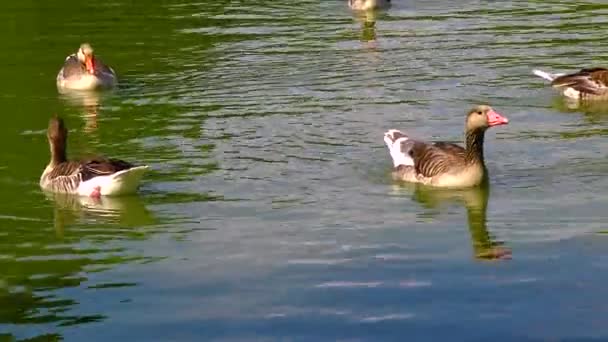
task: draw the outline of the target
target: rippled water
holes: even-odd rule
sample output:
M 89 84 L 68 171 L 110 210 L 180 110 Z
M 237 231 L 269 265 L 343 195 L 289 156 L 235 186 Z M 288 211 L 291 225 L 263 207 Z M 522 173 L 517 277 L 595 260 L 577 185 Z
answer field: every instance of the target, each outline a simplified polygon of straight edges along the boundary
M 351 14 L 344 1 L 298 1 L 242 1 L 134 3 L 123 1 L 40 4 L 27 1 L 0 5 L 3 45 L 0 96 L 4 120 L 0 130 L 3 147 L 0 170 L 0 339 L 92 341 L 277 340 L 599 340 L 607 338 L 606 238 L 608 107 L 596 104 L 579 107 L 565 102 L 529 71 L 534 68 L 560 72 L 605 63 L 608 47 L 604 44 L 608 7 L 603 1 L 396 1 L 385 13 Z M 464 112 L 476 103 L 488 103 L 512 121 L 487 133 L 486 160 L 492 177 L 488 188 L 464 191 L 429 191 L 390 180 L 391 163 L 381 135 L 388 128 L 400 128 L 422 138 L 461 141 Z M 101 153 L 149 164 L 152 170 L 138 197 L 96 201 L 42 194 L 36 184 L 49 155 L 44 130 L 51 113 L 64 115 L 70 128 L 71 155 Z M 115 92 L 82 96 L 58 96 L 53 80 L 64 57 L 84 41 L 91 41 L 100 57 L 118 71 L 122 86 Z

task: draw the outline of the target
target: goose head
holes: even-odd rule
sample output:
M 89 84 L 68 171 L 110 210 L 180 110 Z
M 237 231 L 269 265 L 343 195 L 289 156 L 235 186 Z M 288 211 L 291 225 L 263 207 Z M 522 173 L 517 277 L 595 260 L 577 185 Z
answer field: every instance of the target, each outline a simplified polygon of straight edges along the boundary
M 82 43 L 77 53 L 77 57 L 79 61 L 85 65 L 87 71 L 91 74 L 95 74 L 95 60 L 94 53 L 93 49 L 90 44 L 86 43 Z
M 483 131 L 491 127 L 501 125 L 508 124 L 509 120 L 505 117 L 493 110 L 493 108 L 487 105 L 479 105 L 474 107 L 468 112 L 466 122 L 466 131 L 471 132 L 480 130 Z
M 49 124 L 47 131 L 47 136 L 51 152 L 51 163 L 59 163 L 67 161 L 66 152 L 67 137 L 68 133 L 67 129 L 65 126 L 63 119 L 57 116 L 55 116 L 50 119 Z

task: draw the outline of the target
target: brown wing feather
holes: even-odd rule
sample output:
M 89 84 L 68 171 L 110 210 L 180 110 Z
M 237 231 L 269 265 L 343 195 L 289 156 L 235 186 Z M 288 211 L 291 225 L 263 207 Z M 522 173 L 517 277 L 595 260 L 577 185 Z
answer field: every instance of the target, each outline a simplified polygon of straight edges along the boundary
M 438 148 L 446 152 L 447 153 L 455 154 L 456 155 L 460 155 L 464 158 L 465 153 L 465 149 L 461 146 L 453 143 L 443 142 L 435 142 L 433 145 Z
M 423 142 L 414 142 L 409 150 L 409 155 L 414 161 L 414 166 L 417 173 L 427 177 L 432 177 L 450 171 L 456 164 L 464 163 L 464 148 L 454 144 L 441 142 L 430 144 Z
M 110 67 L 106 65 L 99 59 L 95 57 L 95 68 L 97 72 L 100 72 L 109 74 L 113 74 L 114 72 Z
M 85 181 L 92 178 L 97 176 L 101 176 L 113 174 L 120 171 L 132 168 L 134 165 L 128 162 L 122 160 L 116 159 L 111 159 L 103 157 L 96 157 L 81 161 L 80 164 L 82 167 L 81 174 L 82 172 L 82 180 Z
M 53 166 L 53 167 L 48 174 L 48 179 L 54 179 L 59 177 L 72 176 L 77 175 L 81 170 L 81 163 L 74 161 L 68 161 Z
M 578 72 L 558 77 L 550 83 L 555 87 L 561 88 L 564 87 L 569 87 L 581 92 L 597 95 L 605 94 L 608 90 L 608 69 L 604 68 L 588 68 L 586 69 L 582 69 Z
M 97 176 L 101 176 L 110 175 L 120 171 L 132 168 L 134 165 L 125 161 L 117 159 L 110 159 L 102 157 L 96 157 L 80 161 L 67 161 L 54 166 L 48 175 L 48 179 L 54 179 L 60 177 L 71 177 L 79 175 L 81 181 L 86 181 Z
M 63 67 L 63 78 L 68 78 L 80 76 L 87 71 L 83 63 L 81 63 L 75 55 L 70 55 L 65 61 Z

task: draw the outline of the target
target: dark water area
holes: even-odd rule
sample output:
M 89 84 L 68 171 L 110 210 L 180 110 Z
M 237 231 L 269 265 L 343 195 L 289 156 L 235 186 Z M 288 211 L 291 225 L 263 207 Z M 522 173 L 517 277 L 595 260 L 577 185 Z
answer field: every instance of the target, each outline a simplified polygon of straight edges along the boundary
M 601 1 L 395 1 L 388 11 L 354 15 L 343 1 L 218 1 L 197 3 L 173 0 L 151 3 L 122 1 L 94 2 L 6 2 L 0 5 L 1 66 L 0 99 L 3 115 L 0 134 L 0 341 L 390 341 L 608 341 L 608 235 L 608 106 L 597 104 L 579 106 L 562 100 L 530 70 L 565 71 L 606 64 L 608 5 Z M 384 130 L 396 127 L 420 138 L 461 141 L 465 111 L 477 103 L 488 103 L 511 120 L 509 125 L 490 130 L 486 136 L 486 161 L 490 174 L 489 186 L 462 191 L 437 191 L 395 182 L 390 177 L 392 162 L 382 139 Z M 96 200 L 44 194 L 37 183 L 49 157 L 45 128 L 52 114 L 63 115 L 70 130 L 69 155 L 101 153 L 151 166 L 138 196 Z M 54 79 L 65 57 L 86 40 L 94 45 L 97 55 L 117 70 L 121 86 L 112 92 L 59 96 Z

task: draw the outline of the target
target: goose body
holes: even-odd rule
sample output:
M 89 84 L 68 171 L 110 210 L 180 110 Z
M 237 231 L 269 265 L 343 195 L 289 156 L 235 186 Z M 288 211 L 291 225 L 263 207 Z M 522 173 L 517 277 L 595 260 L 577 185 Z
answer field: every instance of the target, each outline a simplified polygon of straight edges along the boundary
M 386 8 L 390 5 L 390 0 L 348 0 L 349 6 L 352 10 L 361 11 L 366 11 L 370 10 Z
M 148 166 L 136 166 L 123 160 L 98 157 L 77 161 L 69 161 L 66 156 L 67 136 L 67 130 L 61 118 L 51 118 L 47 134 L 51 151 L 51 160 L 43 172 L 40 179 L 40 185 L 43 190 L 59 193 L 67 193 L 93 197 L 126 195 L 135 193 Z
M 393 177 L 398 180 L 429 185 L 438 187 L 459 188 L 473 187 L 481 184 L 487 172 L 484 161 L 483 146 L 485 132 L 489 127 L 506 124 L 509 120 L 495 112 L 490 106 L 477 106 L 471 110 L 467 116 L 465 128 L 465 147 L 446 142 L 437 142 L 431 143 L 413 139 L 399 130 L 392 129 L 384 133 L 384 140 L 392 157 L 394 166 Z
M 550 81 L 551 86 L 561 92 L 565 97 L 580 100 L 608 100 L 608 69 L 599 67 L 582 69 L 578 72 L 567 74 L 555 74 L 549 73 L 539 70 L 533 70 L 534 74 L 546 80 Z
M 90 45 L 85 43 L 81 45 L 78 51 L 65 59 L 64 63 L 57 76 L 56 81 L 58 89 L 63 90 L 93 90 L 101 88 L 113 88 L 117 83 L 117 78 L 113 69 L 105 64 L 93 54 L 93 50 Z

